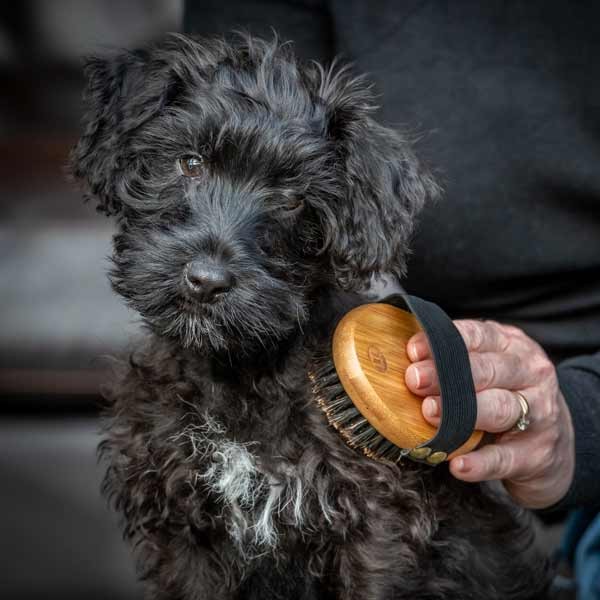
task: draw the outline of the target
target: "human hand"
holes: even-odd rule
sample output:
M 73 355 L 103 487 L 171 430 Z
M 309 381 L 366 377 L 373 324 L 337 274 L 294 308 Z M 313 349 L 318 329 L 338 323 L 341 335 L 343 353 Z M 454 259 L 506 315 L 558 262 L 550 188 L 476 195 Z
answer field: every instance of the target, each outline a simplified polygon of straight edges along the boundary
M 527 508 L 545 508 L 559 501 L 567 492 L 573 477 L 575 461 L 574 434 L 570 413 L 559 387 L 554 366 L 541 347 L 518 328 L 491 321 L 459 320 L 454 322 L 467 345 L 477 396 L 478 412 L 476 428 L 497 434 L 494 442 L 451 460 L 449 469 L 456 478 L 471 482 L 490 480 L 502 480 L 507 490 L 514 500 Z M 440 404 L 438 379 L 425 333 L 420 332 L 412 337 L 407 344 L 407 352 L 412 363 L 406 370 L 406 384 L 412 392 L 424 398 L 422 409 L 425 419 L 435 426 L 439 426 Z M 530 424 L 526 431 L 511 431 L 521 415 L 521 407 L 516 391 L 522 393 L 529 405 Z

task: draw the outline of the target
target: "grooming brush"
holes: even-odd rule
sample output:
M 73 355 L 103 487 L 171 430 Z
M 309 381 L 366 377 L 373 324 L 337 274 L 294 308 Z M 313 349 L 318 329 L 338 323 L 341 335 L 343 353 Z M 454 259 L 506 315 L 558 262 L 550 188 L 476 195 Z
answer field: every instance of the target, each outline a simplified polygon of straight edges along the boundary
M 474 429 L 477 411 L 475 391 L 467 351 L 462 338 L 450 319 L 437 305 L 407 294 L 395 294 L 380 302 L 361 305 L 345 314 L 334 331 L 331 354 L 317 359 L 310 372 L 314 393 L 330 424 L 337 429 L 350 447 L 360 449 L 368 456 L 379 460 L 397 462 L 405 457 L 432 465 L 471 451 L 480 443 L 483 433 Z M 405 383 L 405 370 L 411 363 L 406 353 L 406 344 L 413 334 L 423 330 L 429 342 L 436 367 L 441 391 L 441 416 L 439 428 L 432 427 L 423 417 L 421 410 L 422 399 L 410 392 Z

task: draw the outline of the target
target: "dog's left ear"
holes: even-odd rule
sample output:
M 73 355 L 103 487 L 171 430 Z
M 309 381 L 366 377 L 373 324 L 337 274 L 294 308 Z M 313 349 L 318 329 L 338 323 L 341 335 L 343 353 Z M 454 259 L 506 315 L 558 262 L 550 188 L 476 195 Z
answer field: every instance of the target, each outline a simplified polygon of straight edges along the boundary
M 73 176 L 83 182 L 87 197 L 96 199 L 98 210 L 109 215 L 118 213 L 121 207 L 118 189 L 119 171 L 123 169 L 129 135 L 159 112 L 173 96 L 177 87 L 177 81 L 163 64 L 152 64 L 146 51 L 122 53 L 108 58 L 89 58 L 85 67 L 87 83 L 84 95 L 87 110 L 83 119 L 83 132 L 70 157 L 70 169 Z
M 321 85 L 328 112 L 327 136 L 335 143 L 340 178 L 343 183 L 342 197 L 336 204 L 334 218 L 328 218 L 325 235 L 337 283 L 345 288 L 360 288 L 369 282 L 374 275 L 390 274 L 398 278 L 404 274 L 411 236 L 418 213 L 428 199 L 436 198 L 440 191 L 432 176 L 416 157 L 409 142 L 398 133 L 377 123 L 370 115 L 374 109 L 371 93 L 362 80 L 349 78 L 346 71 L 342 71 L 341 76 L 329 80 L 329 85 Z

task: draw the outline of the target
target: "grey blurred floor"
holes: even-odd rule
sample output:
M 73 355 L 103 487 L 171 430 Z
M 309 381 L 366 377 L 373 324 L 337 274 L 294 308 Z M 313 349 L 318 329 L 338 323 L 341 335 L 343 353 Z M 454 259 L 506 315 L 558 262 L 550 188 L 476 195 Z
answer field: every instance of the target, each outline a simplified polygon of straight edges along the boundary
M 113 600 L 133 600 L 141 597 L 140 590 L 134 579 L 132 561 L 129 551 L 121 540 L 115 516 L 106 506 L 99 492 L 101 469 L 96 463 L 95 450 L 98 440 L 96 418 L 61 419 L 3 418 L 0 423 L 0 597 L 4 600 L 60 599 Z

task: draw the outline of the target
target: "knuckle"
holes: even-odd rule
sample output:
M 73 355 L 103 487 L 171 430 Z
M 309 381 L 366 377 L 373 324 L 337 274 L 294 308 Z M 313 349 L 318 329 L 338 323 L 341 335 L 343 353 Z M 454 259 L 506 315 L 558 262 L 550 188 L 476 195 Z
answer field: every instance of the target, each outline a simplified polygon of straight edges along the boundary
M 490 337 L 493 337 L 495 342 L 494 346 L 497 347 L 500 352 L 504 352 L 508 347 L 510 342 L 510 338 L 506 333 L 502 324 L 492 320 L 489 320 L 485 322 L 488 329 Z
M 543 472 L 551 468 L 553 464 L 555 456 L 554 447 L 551 443 L 545 443 L 540 445 L 539 445 L 535 452 L 535 457 L 533 463 L 534 468 L 539 471 Z
M 562 435 L 560 428 L 558 426 L 554 426 L 549 428 L 547 433 L 548 439 L 548 446 L 554 454 L 554 451 L 559 445 Z
M 467 320 L 463 322 L 463 333 L 468 347 L 473 351 L 477 352 L 483 345 L 484 341 L 484 337 L 481 324 L 475 321 Z
M 515 470 L 514 461 L 514 455 L 510 452 L 502 452 L 500 462 L 500 473 L 502 478 L 507 478 L 512 475 Z
M 483 462 L 484 469 L 483 476 L 487 478 L 493 479 L 497 478 L 497 475 L 499 459 L 496 446 L 490 446 L 485 459 Z
M 511 335 L 515 337 L 523 337 L 526 335 L 522 329 L 516 326 L 512 325 L 503 324 L 501 327 L 506 334 Z
M 551 402 L 547 414 L 547 420 L 550 425 L 558 431 L 558 428 L 560 424 L 561 416 L 561 411 L 559 406 L 557 402 Z
M 498 329 L 498 345 L 501 352 L 506 352 L 510 345 L 510 340 L 511 342 L 510 336 L 505 333 L 503 329 Z
M 513 425 L 517 418 L 515 407 L 515 400 L 510 392 L 504 392 L 497 396 L 495 407 L 495 422 L 499 430 L 507 430 Z
M 552 427 L 558 426 L 560 418 L 560 408 L 554 397 L 547 397 L 540 403 L 541 405 L 539 409 L 540 417 L 544 422 L 547 426 Z
M 502 479 L 508 477 L 511 473 L 513 469 L 513 462 L 511 453 L 507 451 L 499 446 L 494 446 L 493 458 L 492 459 L 492 471 L 496 476 L 497 478 Z
M 555 368 L 552 362 L 544 355 L 536 359 L 534 366 L 534 371 L 537 377 L 544 380 L 553 376 L 555 372 Z
M 493 385 L 496 379 L 496 367 L 495 362 L 488 357 L 484 358 L 486 359 L 480 358 L 478 361 L 478 369 L 480 374 L 480 378 L 481 384 L 482 389 L 487 389 L 494 386 Z

